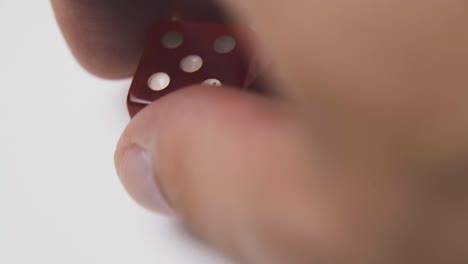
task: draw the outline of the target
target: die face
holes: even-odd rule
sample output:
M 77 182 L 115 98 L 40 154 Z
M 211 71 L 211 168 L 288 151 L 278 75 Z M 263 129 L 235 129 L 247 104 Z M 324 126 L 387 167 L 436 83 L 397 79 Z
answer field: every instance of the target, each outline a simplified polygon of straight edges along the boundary
M 146 105 L 170 93 L 187 86 L 199 84 L 215 86 L 226 86 L 244 88 L 248 85 L 253 64 L 252 57 L 247 45 L 251 39 L 251 34 L 248 28 L 232 24 L 217 24 L 194 22 L 170 21 L 158 22 L 149 34 L 140 63 L 134 76 L 127 102 L 129 111 L 132 116 Z

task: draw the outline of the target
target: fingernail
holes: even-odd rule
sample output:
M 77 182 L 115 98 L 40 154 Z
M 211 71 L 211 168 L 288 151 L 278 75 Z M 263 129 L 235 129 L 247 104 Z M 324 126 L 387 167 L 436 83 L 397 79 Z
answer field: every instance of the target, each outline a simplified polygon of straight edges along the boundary
M 124 155 L 123 159 L 122 159 L 118 169 L 118 174 L 120 179 L 130 196 L 138 203 L 149 210 L 169 216 L 174 216 L 173 210 L 169 206 L 161 192 L 157 179 L 152 166 L 152 162 L 149 156 L 145 150 L 139 147 L 131 147 Z

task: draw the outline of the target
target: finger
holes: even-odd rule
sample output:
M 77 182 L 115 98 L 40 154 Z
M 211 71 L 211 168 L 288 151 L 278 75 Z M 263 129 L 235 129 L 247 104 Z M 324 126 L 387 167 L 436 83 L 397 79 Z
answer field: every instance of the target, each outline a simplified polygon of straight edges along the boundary
M 431 108 L 440 95 L 440 86 L 447 90 L 460 90 L 455 84 L 452 88 L 446 87 L 448 83 L 468 83 L 463 69 L 467 69 L 468 57 L 468 35 L 465 29 L 468 21 L 464 12 L 467 3 L 455 0 L 446 1 L 399 2 L 384 0 L 334 1 L 320 0 L 316 1 L 300 0 L 291 1 L 271 0 L 224 0 L 232 7 L 252 20 L 265 49 L 276 64 L 278 74 L 287 84 L 288 92 L 299 100 L 308 103 L 313 100 L 321 101 L 332 100 L 337 104 L 348 105 L 362 108 L 366 111 L 394 115 L 396 110 L 401 110 L 400 116 L 412 111 L 420 113 L 425 112 L 415 108 L 415 101 L 421 101 L 421 94 L 425 94 Z M 401 100 L 402 96 L 409 100 Z
M 240 13 L 246 14 L 254 23 L 260 40 L 275 64 L 275 73 L 283 82 L 283 93 L 301 103 L 308 112 L 313 114 L 320 110 L 320 115 L 332 115 L 347 134 L 352 130 L 368 139 L 372 137 L 391 138 L 393 146 L 399 145 L 400 155 L 414 160 L 408 163 L 433 164 L 435 160 L 449 160 L 459 155 L 461 149 L 466 149 L 468 128 L 466 116 L 468 112 L 467 88 L 468 78 L 465 71 L 468 67 L 468 18 L 465 13 L 467 2 L 454 0 L 444 1 L 400 1 L 382 0 L 334 1 L 320 0 L 316 1 L 298 0 L 292 2 L 277 0 L 225 0 Z
M 163 98 L 147 108 L 134 118 L 124 133 L 116 152 L 116 164 L 120 178 L 130 195 L 143 206 L 154 211 L 178 216 L 197 234 L 230 254 L 253 263 L 311 263 L 322 260 L 327 263 L 351 257 L 364 263 L 369 251 L 377 255 L 384 240 L 380 234 L 393 234 L 392 225 L 401 214 L 392 207 L 395 191 L 387 186 L 394 186 L 382 180 L 379 197 L 367 197 L 363 200 L 359 194 L 376 193 L 363 189 L 353 189 L 369 186 L 363 178 L 359 181 L 347 174 L 340 178 L 322 173 L 320 164 L 307 150 L 312 149 L 304 138 L 302 126 L 297 117 L 289 108 L 277 102 L 228 89 L 208 89 L 204 86 L 185 89 Z M 369 218 L 369 211 L 376 215 Z
M 242 244 L 247 240 L 254 242 L 250 236 L 251 229 L 256 229 L 257 221 L 264 222 L 280 212 L 290 216 L 295 220 L 306 219 L 302 209 L 290 215 L 286 210 L 299 207 L 307 200 L 303 196 L 314 190 L 305 191 L 306 172 L 307 164 L 300 150 L 296 150 L 299 144 L 292 142 L 298 139 L 295 126 L 275 103 L 259 97 L 240 93 L 227 89 L 219 90 L 202 88 L 188 88 L 162 99 L 141 112 L 132 122 L 126 130 L 116 152 L 116 163 L 122 181 L 133 198 L 147 208 L 161 212 L 174 211 L 200 235 L 231 253 L 255 258 L 259 255 L 250 256 Z M 144 165 L 136 158 L 130 156 L 142 154 L 150 165 Z M 155 195 L 158 191 L 147 186 L 158 186 L 163 194 Z M 299 223 L 284 223 L 294 228 Z M 163 205 L 165 199 L 170 206 Z
M 212 0 L 199 0 L 195 1 L 183 0 L 174 1 L 170 0 L 139 0 L 135 1 L 131 0 L 116 1 L 110 0 L 82 1 L 68 0 L 51 0 L 56 17 L 63 34 L 75 57 L 83 67 L 92 73 L 102 77 L 111 78 L 119 78 L 131 76 L 134 72 L 142 51 L 147 31 L 157 18 L 167 18 L 175 14 L 184 19 L 190 19 L 221 20 L 225 15 Z

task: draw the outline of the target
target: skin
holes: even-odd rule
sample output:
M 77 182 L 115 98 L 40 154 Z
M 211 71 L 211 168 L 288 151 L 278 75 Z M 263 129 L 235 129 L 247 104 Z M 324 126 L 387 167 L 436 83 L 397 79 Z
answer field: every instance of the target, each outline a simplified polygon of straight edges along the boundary
M 207 89 L 203 87 L 189 87 L 165 97 L 147 108 L 131 121 L 117 147 L 115 158 L 118 168 L 127 150 L 136 145 L 144 147 L 153 165 L 153 174 L 164 196 L 179 218 L 196 234 L 232 257 L 247 263 L 468 263 L 468 257 L 468 95 L 468 2 L 459 0 L 399 1 L 389 0 L 358 0 L 354 1 L 302 0 L 224 0 L 222 5 L 206 1 L 185 1 L 206 12 L 219 13 L 216 20 L 223 21 L 227 9 L 233 17 L 254 22 L 263 49 L 273 61 L 269 95 L 255 95 L 228 89 Z M 57 19 L 73 53 L 84 68 L 101 77 L 116 78 L 131 76 L 137 64 L 146 31 L 153 20 L 171 14 L 170 2 L 143 0 L 81 0 L 52 0 Z M 179 15 L 189 19 L 196 11 L 188 8 Z

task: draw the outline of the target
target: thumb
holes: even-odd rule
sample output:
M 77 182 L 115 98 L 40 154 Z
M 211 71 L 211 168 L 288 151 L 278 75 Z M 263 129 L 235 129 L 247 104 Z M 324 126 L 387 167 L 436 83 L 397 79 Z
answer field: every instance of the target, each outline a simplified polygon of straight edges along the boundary
M 298 122 L 280 103 L 266 98 L 240 92 L 234 89 L 219 89 L 212 87 L 192 87 L 178 91 L 159 100 L 145 109 L 133 119 L 125 131 L 118 145 L 115 157 L 119 176 L 126 189 L 137 202 L 148 209 L 178 217 L 190 227 L 195 233 L 236 257 L 258 263 L 302 263 L 304 256 L 310 255 L 310 237 L 324 245 L 340 231 L 329 219 L 341 219 L 328 214 L 322 199 L 317 199 L 326 189 L 318 183 L 311 183 L 316 177 L 311 171 L 312 163 Z

